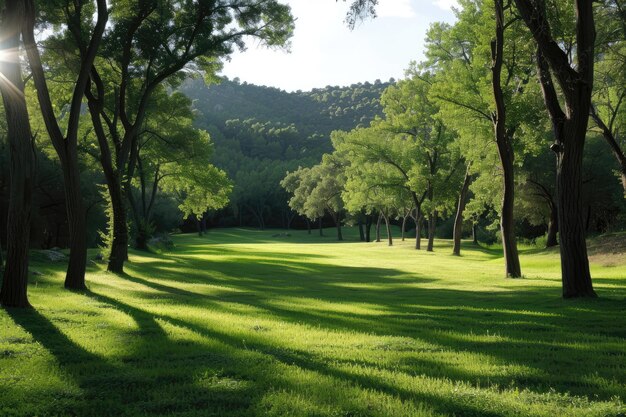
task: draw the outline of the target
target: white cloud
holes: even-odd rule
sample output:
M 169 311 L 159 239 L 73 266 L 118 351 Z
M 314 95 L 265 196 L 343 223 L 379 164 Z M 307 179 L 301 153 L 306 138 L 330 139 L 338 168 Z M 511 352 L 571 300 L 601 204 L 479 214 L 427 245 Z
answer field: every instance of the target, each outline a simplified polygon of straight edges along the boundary
M 380 17 L 409 18 L 414 17 L 416 12 L 414 11 L 410 0 L 380 0 L 377 9 L 377 15 Z
M 433 3 L 434 4 L 440 8 L 447 11 L 451 10 L 454 7 L 459 7 L 457 0 L 434 0 Z

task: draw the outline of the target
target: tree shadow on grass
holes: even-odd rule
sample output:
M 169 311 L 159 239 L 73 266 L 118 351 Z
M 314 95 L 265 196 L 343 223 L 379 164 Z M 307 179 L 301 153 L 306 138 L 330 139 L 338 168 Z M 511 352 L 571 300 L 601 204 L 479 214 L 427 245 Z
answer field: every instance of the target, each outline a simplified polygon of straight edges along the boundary
M 126 332 L 125 340 L 133 345 L 132 351 L 124 357 L 107 359 L 87 350 L 71 339 L 53 322 L 36 310 L 11 309 L 7 311 L 10 317 L 56 358 L 64 376 L 80 390 L 69 395 L 65 391 L 63 400 L 48 401 L 32 411 L 31 415 L 121 416 L 156 415 L 173 415 L 177 413 L 219 412 L 225 416 L 243 416 L 251 405 L 254 394 L 252 384 L 223 375 L 222 368 L 234 368 L 236 359 L 224 351 L 208 352 L 205 346 L 192 342 L 177 343 L 171 340 L 153 314 L 103 295 L 85 291 L 84 296 L 128 314 L 137 323 L 138 329 Z M 224 379 L 229 384 L 221 384 Z
M 71 339 L 44 315 L 34 310 L 14 310 L 8 311 L 14 322 L 26 330 L 55 357 L 64 374 L 79 387 L 80 391 L 64 401 L 46 403 L 34 414 L 53 415 L 106 416 L 171 415 L 196 412 L 200 415 L 259 415 L 257 405 L 265 393 L 278 390 L 295 392 L 299 395 L 311 396 L 318 403 L 333 401 L 333 397 L 309 391 L 304 387 L 294 388 L 277 371 L 277 367 L 297 367 L 305 371 L 318 373 L 342 382 L 345 389 L 352 387 L 369 388 L 408 401 L 425 404 L 429 408 L 466 415 L 478 413 L 480 408 L 440 396 L 408 392 L 389 383 L 335 370 L 304 351 L 285 351 L 253 340 L 247 345 L 235 336 L 209 330 L 202 326 L 167 315 L 152 313 L 98 293 L 87 291 L 85 296 L 129 315 L 139 327 L 134 333 L 139 339 L 129 354 L 123 357 L 106 359 L 85 349 Z M 240 390 L 224 390 L 219 383 L 212 390 L 197 385 L 194 376 L 201 374 L 200 370 L 223 379 L 244 381 Z M 218 344 L 203 345 L 188 340 L 176 342 L 170 339 L 160 323 L 167 323 L 197 334 Z M 334 406 L 350 408 L 367 407 L 348 402 Z M 497 417 L 501 414 L 480 412 L 483 416 Z
M 246 340 L 246 349 L 252 349 L 264 355 L 271 357 L 274 361 L 324 375 L 334 379 L 355 384 L 361 389 L 370 389 L 399 398 L 403 401 L 408 401 L 418 404 L 424 404 L 427 408 L 437 412 L 448 413 L 455 415 L 478 415 L 488 417 L 497 417 L 506 415 L 496 412 L 487 411 L 484 407 L 479 407 L 451 397 L 416 391 L 410 391 L 393 384 L 388 380 L 371 376 L 361 375 L 336 368 L 323 358 L 302 350 L 290 349 L 279 349 L 259 338 L 252 337 Z M 218 340 L 234 350 L 241 349 L 241 339 L 228 334 L 211 329 L 192 323 L 166 316 L 160 316 L 179 326 L 187 328 L 210 339 Z
M 545 393 L 551 390 L 583 396 L 595 401 L 616 395 L 624 397 L 626 378 L 621 364 L 626 353 L 623 299 L 561 301 L 558 289 L 528 285 L 524 289 L 492 293 L 431 287 L 442 279 L 414 275 L 391 268 L 369 268 L 321 264 L 307 254 L 305 259 L 261 252 L 247 258 L 240 250 L 228 252 L 228 259 L 180 258 L 179 254 L 159 255 L 136 271 L 129 265 L 130 274 L 121 278 L 140 288 L 126 291 L 122 301 L 107 295 L 106 283 L 84 296 L 130 316 L 138 328 L 125 331 L 119 342 L 129 344 L 128 352 L 119 358 L 101 357 L 81 347 L 62 331 L 63 326 L 36 312 L 10 311 L 11 317 L 55 356 L 65 373 L 80 387 L 82 395 L 47 405 L 36 414 L 81 415 L 150 415 L 185 413 L 233 415 L 251 415 L 265 393 L 274 390 L 286 390 L 317 401 L 330 401 L 276 376 L 277 369 L 291 366 L 323 375 L 342 384 L 384 393 L 446 414 L 496 416 L 514 414 L 513 410 L 499 411 L 479 402 L 487 397 L 478 396 L 474 402 L 418 388 L 410 389 L 394 380 L 393 373 L 409 378 L 433 378 L 442 381 L 465 381 L 481 390 L 494 384 Z M 163 302 L 198 309 L 240 314 L 231 304 L 254 307 L 261 318 L 332 331 L 396 337 L 380 350 L 404 353 L 381 363 L 365 354 L 337 358 L 325 352 L 299 350 L 279 338 L 272 341 L 253 328 L 234 333 L 222 330 L 221 323 L 203 323 L 184 318 L 175 310 L 168 314 L 155 313 Z M 164 327 L 175 326 L 203 337 L 173 340 Z M 490 362 L 491 367 L 477 370 L 467 363 L 455 364 L 455 356 L 468 356 L 470 360 Z M 203 294 L 201 290 L 221 286 L 234 291 Z M 241 381 L 229 391 L 218 381 L 226 379 Z M 217 377 L 213 384 L 199 376 L 203 372 Z M 431 344 L 433 351 L 420 350 L 419 344 Z M 626 293 L 622 286 L 613 293 L 622 298 Z M 521 372 L 506 372 L 507 367 L 521 367 Z M 506 410 L 507 403 L 493 402 Z
M 338 277 L 319 273 L 314 280 L 329 295 L 327 301 L 378 305 L 381 314 L 364 314 L 332 311 L 332 305 L 310 310 L 306 303 L 277 305 L 275 299 L 296 301 L 301 291 L 269 283 L 250 287 L 250 281 L 233 281 L 234 286 L 260 295 L 253 299 L 235 295 L 228 301 L 260 307 L 272 318 L 305 326 L 318 326 L 334 330 L 408 338 L 432 344 L 435 351 L 474 352 L 503 366 L 520 365 L 539 371 L 526 375 L 477 373 L 408 348 L 412 353 L 385 365 L 361 359 L 339 359 L 291 347 L 278 341 L 270 342 L 251 328 L 245 335 L 245 344 L 240 336 L 220 330 L 220 323 L 199 323 L 170 314 L 156 314 L 99 292 L 86 292 L 85 296 L 130 316 L 139 328 L 128 332 L 132 349 L 123 357 L 105 359 L 86 350 L 68 337 L 53 323 L 39 312 L 10 312 L 11 317 L 55 356 L 63 369 L 83 391 L 80 397 L 45 406 L 43 414 L 105 415 L 170 414 L 215 410 L 224 415 L 244 415 L 253 413 L 264 394 L 273 390 L 285 390 L 323 402 L 330 398 L 315 398 L 319 394 L 292 387 L 275 372 L 279 364 L 317 373 L 350 386 L 382 393 L 447 414 L 499 417 L 513 413 L 505 401 L 486 404 L 455 396 L 447 396 L 418 388 L 410 390 L 377 370 L 403 375 L 407 378 L 434 378 L 444 381 L 465 381 L 480 390 L 494 384 L 506 386 L 513 380 L 516 387 L 544 393 L 552 389 L 590 397 L 596 393 L 602 400 L 616 394 L 615 390 L 597 383 L 576 379 L 593 368 L 583 360 L 608 349 L 601 347 L 587 351 L 559 343 L 579 339 L 579 330 L 569 331 L 565 324 L 579 315 L 577 311 L 548 315 L 545 306 L 526 311 L 538 298 L 540 307 L 554 298 L 538 288 L 528 292 L 493 294 L 409 287 L 399 298 L 396 287 L 388 297 L 384 288 L 353 292 L 332 287 Z M 205 297 L 177 287 L 174 280 L 161 281 L 128 276 L 120 278 L 145 286 L 170 302 L 192 307 L 228 311 L 219 297 Z M 240 388 L 228 391 L 197 385 L 199 370 L 243 382 Z M 553 378 L 564 364 L 535 362 L 536 356 L 554 355 L 555 349 L 558 356 L 574 359 L 582 367 L 560 379 Z M 174 341 L 163 328 L 164 323 L 190 331 L 213 343 L 205 344 L 190 340 Z M 404 282 L 403 273 L 380 268 L 371 278 L 385 282 Z M 506 339 L 464 339 L 474 332 L 480 335 L 487 328 Z M 359 273 L 359 268 L 337 267 L 338 276 Z M 617 309 L 612 301 L 605 300 L 604 317 Z M 308 265 L 308 269 L 329 273 L 322 266 Z M 594 333 L 590 333 L 585 341 L 591 349 Z M 600 376 L 608 378 L 605 368 L 599 370 Z M 278 276 L 292 269 L 275 270 Z M 532 334 L 533 341 L 524 340 L 525 334 Z M 623 354 L 623 348 L 617 348 L 614 354 Z M 577 304 L 593 307 L 595 302 Z M 268 287 L 275 290 L 263 292 Z
M 435 378 L 455 378 L 474 384 L 481 380 L 504 385 L 514 382 L 518 387 L 544 392 L 554 389 L 592 398 L 596 396 L 606 399 L 625 392 L 616 385 L 626 383 L 626 378 L 616 365 L 626 354 L 626 348 L 620 345 L 626 335 L 626 323 L 614 317 L 623 317 L 623 300 L 604 298 L 597 300 L 564 301 L 559 299 L 558 289 L 530 285 L 522 289 L 492 293 L 427 287 L 422 286 L 438 280 L 411 275 L 389 268 L 364 268 L 319 264 L 314 262 L 287 260 L 280 263 L 254 261 L 252 267 L 241 262 L 198 261 L 196 271 L 185 271 L 187 281 L 212 283 L 211 272 L 218 272 L 223 278 L 219 281 L 237 290 L 228 296 L 228 302 L 252 306 L 281 321 L 321 327 L 337 331 L 353 331 L 377 335 L 415 338 L 434 343 L 444 349 L 459 353 L 467 352 L 491 358 L 495 371 L 489 374 L 474 373 L 439 362 L 433 362 L 417 357 L 400 364 L 407 372 L 412 366 Z M 215 296 L 191 303 L 201 308 L 223 309 L 222 298 Z M 176 299 L 177 275 L 163 277 L 168 284 L 158 288 Z M 334 307 L 340 304 L 371 307 L 369 313 L 359 313 Z M 508 365 L 528 369 L 528 373 L 497 372 Z M 158 262 L 151 265 L 151 276 L 162 278 Z M 626 291 L 622 288 L 618 293 L 624 295 Z M 329 304 L 314 305 L 318 301 Z

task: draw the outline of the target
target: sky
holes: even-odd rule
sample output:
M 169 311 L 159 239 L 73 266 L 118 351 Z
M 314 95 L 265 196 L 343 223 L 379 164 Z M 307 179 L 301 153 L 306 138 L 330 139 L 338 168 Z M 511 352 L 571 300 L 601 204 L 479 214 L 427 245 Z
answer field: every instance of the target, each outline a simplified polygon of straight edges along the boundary
M 454 0 L 379 0 L 377 11 L 378 17 L 361 22 L 354 30 L 350 30 L 344 21 L 350 0 L 283 0 L 292 7 L 292 13 L 296 19 L 294 36 L 291 40 L 290 51 L 267 49 L 252 42 L 244 52 L 236 52 L 224 66 L 222 74 L 232 79 L 237 77 L 243 82 L 276 87 L 289 91 L 304 90 L 331 85 L 343 86 L 359 82 L 404 78 L 404 71 L 412 60 L 420 61 L 423 56 L 423 43 L 428 26 L 435 21 L 453 21 L 454 17 L 451 8 L 456 4 Z

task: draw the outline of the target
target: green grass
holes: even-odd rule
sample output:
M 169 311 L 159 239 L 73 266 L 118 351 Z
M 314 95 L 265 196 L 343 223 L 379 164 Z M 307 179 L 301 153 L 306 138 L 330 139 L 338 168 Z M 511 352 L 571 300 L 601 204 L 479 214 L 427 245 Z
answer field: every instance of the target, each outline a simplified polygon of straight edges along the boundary
M 168 254 L 132 254 L 125 278 L 102 272 L 102 265 L 91 265 L 88 277 L 89 292 L 75 293 L 62 290 L 63 264 L 37 263 L 32 267 L 45 275 L 32 277 L 29 296 L 35 310 L 0 310 L 0 416 L 443 416 L 626 416 L 626 260 L 623 255 L 592 265 L 599 300 L 561 300 L 558 252 L 522 249 L 523 280 L 504 279 L 500 252 L 465 244 L 462 257 L 452 257 L 450 241 L 437 241 L 434 254 L 412 249 L 412 242 L 355 243 L 353 230 L 347 233 L 352 242 L 336 243 L 332 238 L 293 232 L 291 237 L 272 238 L 273 231 L 227 229 L 210 232 L 207 237 L 175 236 L 176 250 Z

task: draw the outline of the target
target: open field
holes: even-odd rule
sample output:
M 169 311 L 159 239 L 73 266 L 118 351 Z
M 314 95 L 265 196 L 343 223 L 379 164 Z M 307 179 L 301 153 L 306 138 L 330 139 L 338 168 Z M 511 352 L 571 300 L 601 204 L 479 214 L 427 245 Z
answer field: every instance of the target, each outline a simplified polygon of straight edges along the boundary
M 612 243 L 606 250 L 592 242 L 592 271 L 599 300 L 561 300 L 558 252 L 524 248 L 521 257 L 524 279 L 503 279 L 503 263 L 499 251 L 464 245 L 462 258 L 452 257 L 450 241 L 437 241 L 434 254 L 411 249 L 413 242 L 363 243 L 354 241 L 354 231 L 346 231 L 352 242 L 336 243 L 329 229 L 325 238 L 296 231 L 289 237 L 272 238 L 273 231 L 223 229 L 202 238 L 193 235 L 175 236 L 176 250 L 162 255 L 132 253 L 125 278 L 102 272 L 102 265 L 91 265 L 86 294 L 62 290 L 63 263 L 37 263 L 31 268 L 44 274 L 31 277 L 30 298 L 34 311 L 0 310 L 0 416 L 444 416 L 624 416 L 626 395 L 626 256 Z

